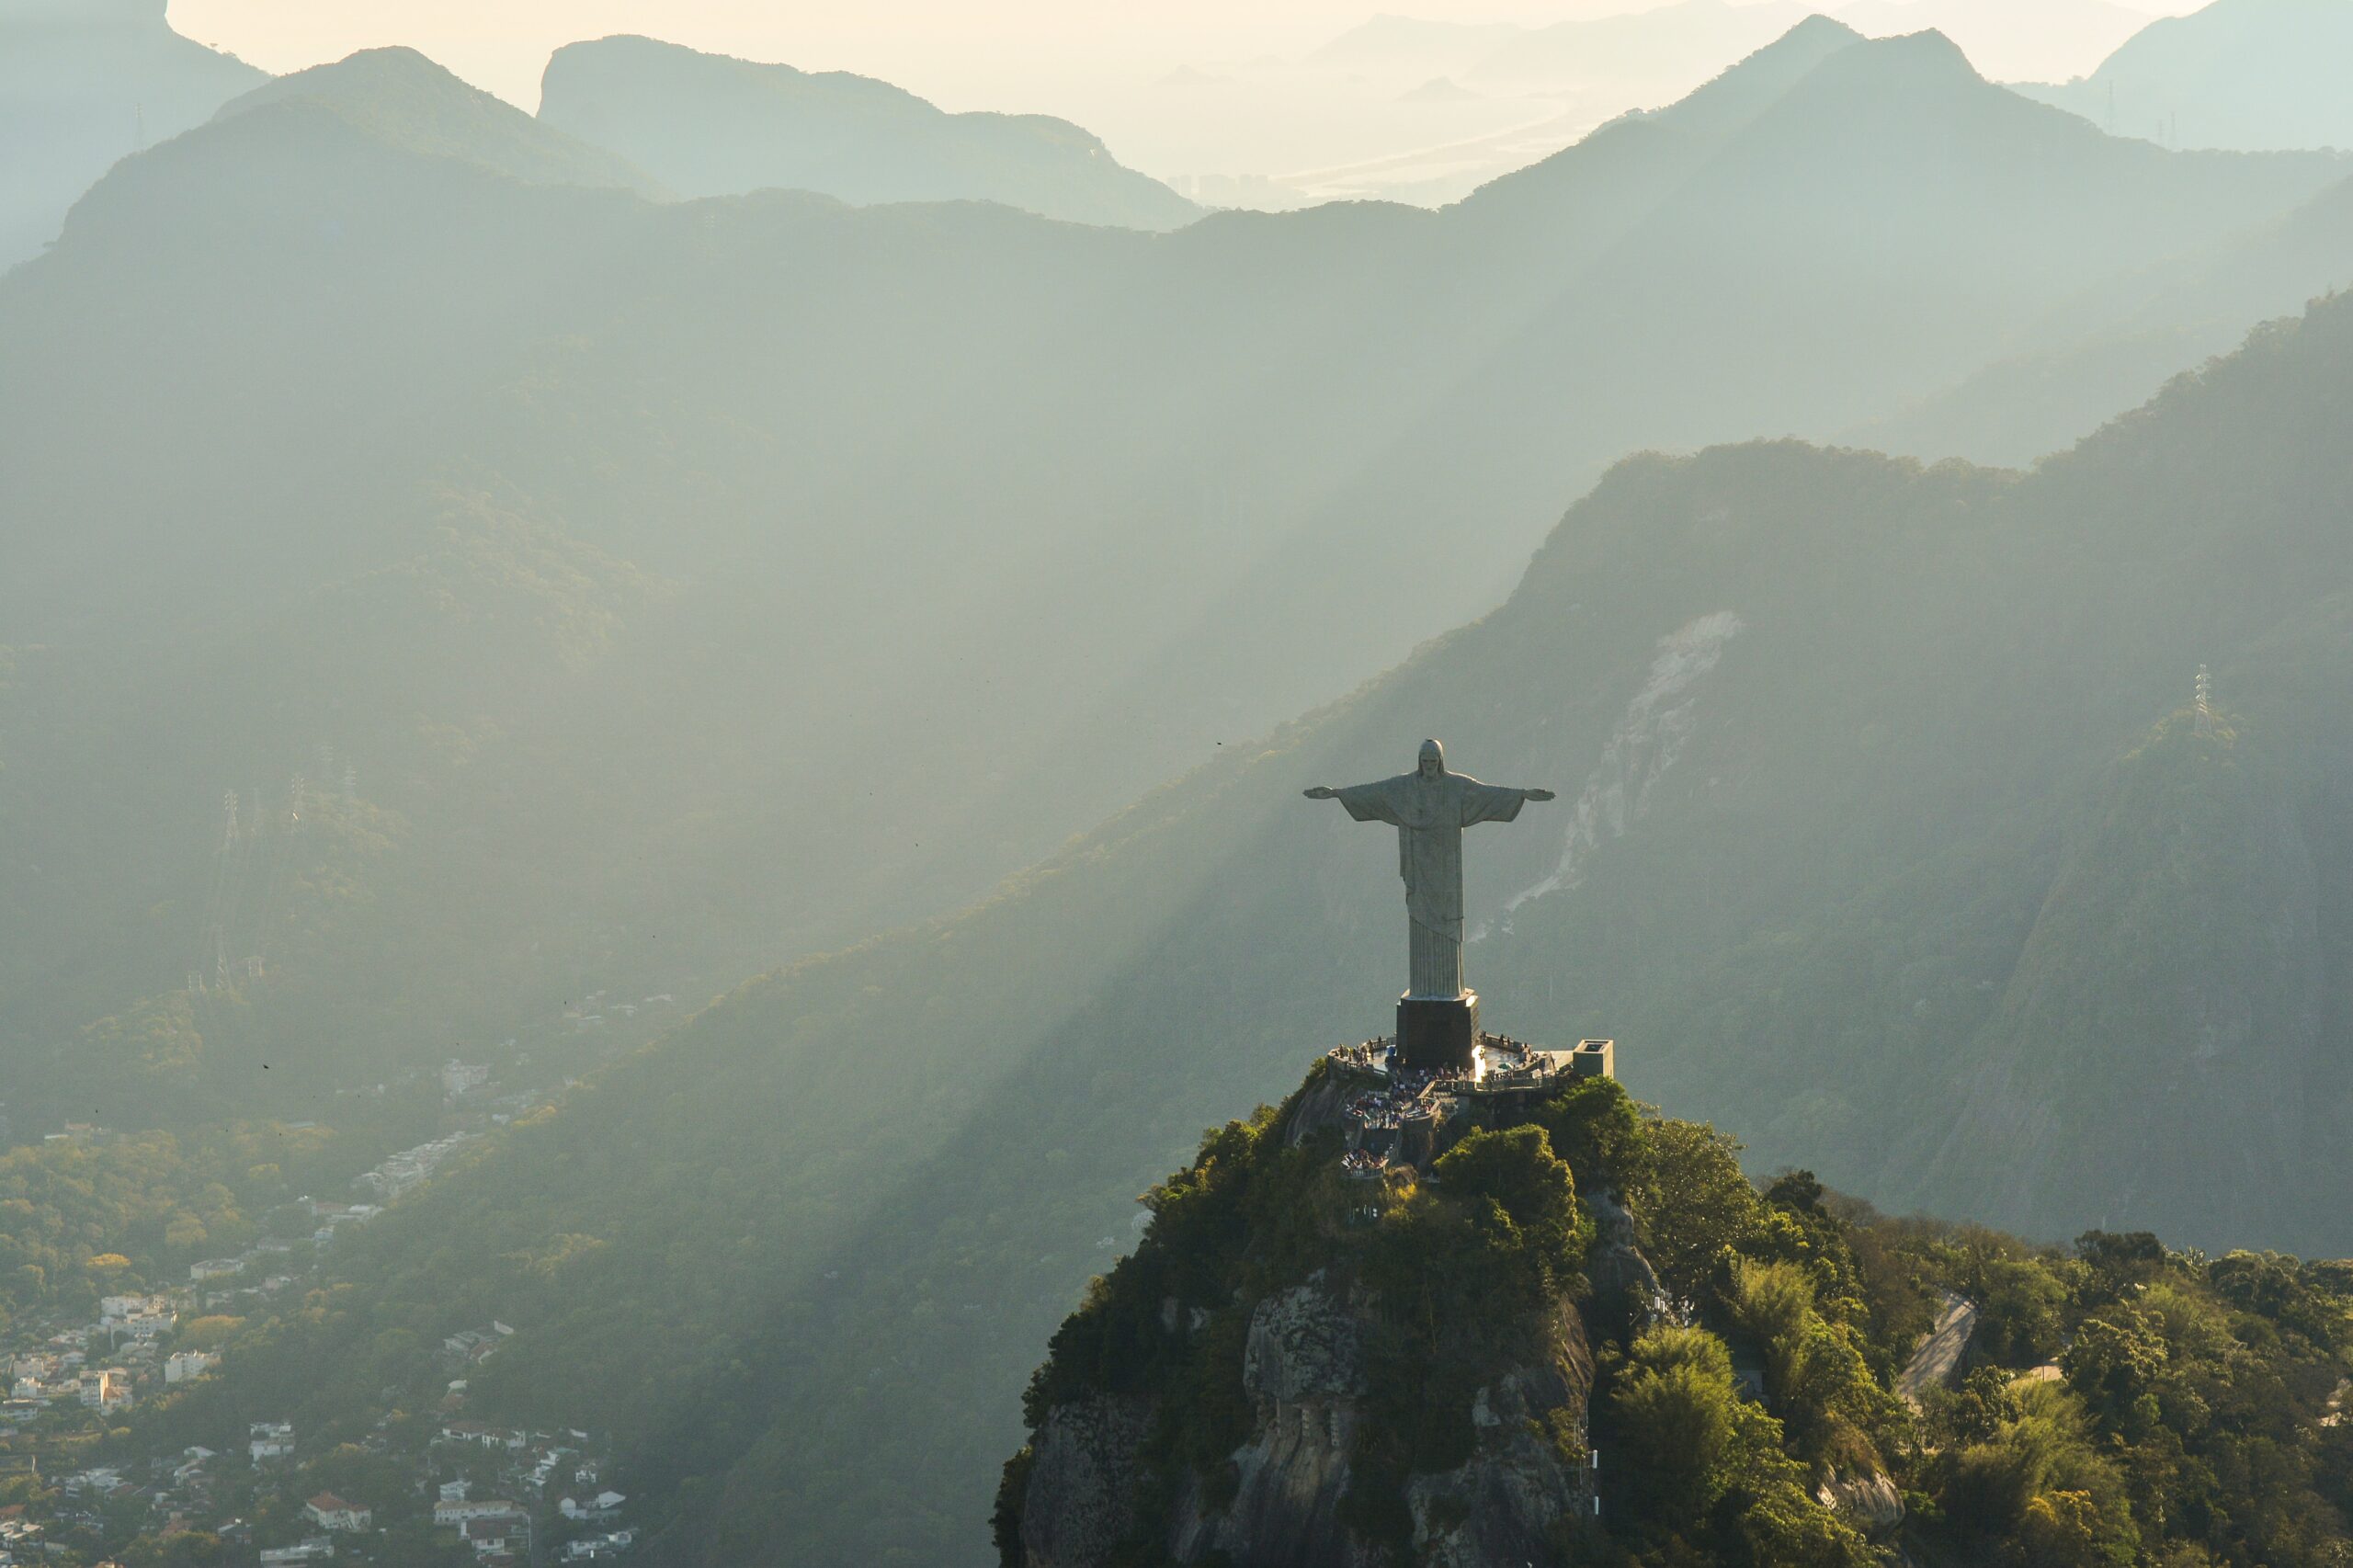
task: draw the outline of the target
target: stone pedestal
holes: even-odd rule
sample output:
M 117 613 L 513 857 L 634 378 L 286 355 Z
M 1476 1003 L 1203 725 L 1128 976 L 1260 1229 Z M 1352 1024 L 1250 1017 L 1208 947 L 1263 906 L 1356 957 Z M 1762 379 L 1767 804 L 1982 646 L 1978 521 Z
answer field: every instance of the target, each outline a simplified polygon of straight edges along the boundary
M 1475 993 L 1467 991 L 1452 999 L 1402 995 L 1397 1007 L 1396 1035 L 1400 1066 L 1403 1070 L 1444 1073 L 1468 1071 L 1479 1033 L 1479 998 Z

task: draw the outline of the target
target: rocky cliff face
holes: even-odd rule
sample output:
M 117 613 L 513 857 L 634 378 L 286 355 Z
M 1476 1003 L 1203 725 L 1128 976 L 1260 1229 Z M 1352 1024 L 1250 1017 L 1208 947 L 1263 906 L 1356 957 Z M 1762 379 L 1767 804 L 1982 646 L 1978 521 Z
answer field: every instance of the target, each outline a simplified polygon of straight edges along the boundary
M 1305 1283 L 1267 1295 L 1251 1312 L 1242 1360 L 1242 1386 L 1254 1412 L 1250 1436 L 1229 1459 L 1230 1499 L 1213 1501 L 1197 1481 L 1185 1484 L 1164 1530 L 1142 1516 L 1156 1411 L 1151 1402 L 1102 1395 L 1055 1407 L 1034 1440 L 1020 1508 L 1019 1557 L 1026 1568 L 1086 1568 L 1112 1562 L 1114 1548 L 1140 1534 L 1162 1534 L 1167 1554 L 1180 1563 L 1285 1564 L 1289 1568 L 1380 1568 L 1382 1552 L 1350 1531 L 1342 1511 L 1357 1440 L 1370 1420 L 1371 1344 L 1383 1331 L 1373 1300 L 1319 1273 Z M 1407 1488 L 1415 1561 L 1442 1568 L 1494 1568 L 1551 1559 L 1560 1529 L 1591 1506 L 1590 1473 L 1564 1454 L 1557 1433 L 1582 1434 L 1593 1369 L 1578 1314 L 1563 1301 L 1532 1327 L 1546 1354 L 1502 1370 L 1472 1398 L 1472 1456 L 1451 1471 L 1413 1477 Z
M 1759 1196 L 1713 1129 L 1654 1118 L 1607 1077 L 1392 1079 L 1372 1054 L 1352 1046 L 1328 1053 L 1284 1106 L 1209 1132 L 1196 1162 L 1152 1189 L 1150 1227 L 1061 1327 L 1023 1402 L 1032 1438 L 1005 1468 L 994 1528 L 1005 1568 L 1533 1568 L 1602 1561 L 1868 1568 L 1907 1516 L 1884 1461 L 1898 1407 L 1865 1363 L 1865 1279 L 1817 1183 L 1793 1173 Z M 1408 1154 L 1397 1131 L 1408 1120 L 1425 1128 L 1427 1153 Z M 1744 1381 L 1733 1357 L 1745 1349 L 1768 1369 Z
M 1154 1225 L 1060 1332 L 1027 1400 L 1033 1437 L 1006 1471 L 995 1523 L 1002 1559 L 1020 1568 L 1086 1568 L 1142 1561 L 1277 1568 L 1496 1568 L 1554 1561 L 1594 1508 L 1586 1421 L 1596 1369 L 1581 1305 L 1646 1318 L 1663 1297 L 1625 1211 L 1598 1188 L 1579 1199 L 1574 1172 L 1530 1118 L 1551 1117 L 1571 1140 L 1568 1098 L 1457 1096 L 1416 1103 L 1429 1149 L 1410 1154 L 1387 1131 L 1398 1112 L 1376 1071 L 1327 1061 L 1283 1108 L 1210 1134 L 1199 1161 L 1153 1194 Z M 1560 1093 L 1623 1131 L 1634 1116 L 1613 1084 L 1574 1091 L 1563 1077 Z
M 1103 1562 L 1133 1526 L 1135 1509 L 1133 1494 L 1141 1470 L 1141 1448 L 1150 1430 L 1152 1409 L 1147 1402 L 1105 1394 L 1056 1407 L 1036 1436 L 1022 1521 L 1021 1540 L 1026 1562 L 1037 1568 L 1070 1568 Z
M 1338 1506 L 1349 1478 L 1349 1455 L 1365 1411 L 1367 1322 L 1362 1302 L 1348 1300 L 1321 1277 L 1263 1300 L 1252 1314 L 1243 1361 L 1243 1386 L 1256 1415 L 1252 1437 L 1232 1458 L 1237 1483 L 1233 1502 L 1211 1514 L 1195 1487 L 1172 1533 L 1171 1552 L 1179 1562 L 1199 1562 L 1213 1550 L 1240 1560 L 1355 1566 L 1363 1561 L 1338 1520 Z
M 1483 1568 L 1552 1560 L 1565 1529 L 1592 1507 L 1591 1471 L 1581 1463 L 1593 1367 L 1577 1314 L 1562 1302 L 1549 1324 L 1554 1357 L 1515 1368 L 1477 1392 L 1471 1409 L 1475 1448 L 1472 1457 L 1454 1471 L 1413 1479 L 1408 1488 L 1417 1560 L 1435 1568 Z M 1566 1452 L 1560 1439 L 1563 1420 L 1574 1426 L 1574 1449 Z

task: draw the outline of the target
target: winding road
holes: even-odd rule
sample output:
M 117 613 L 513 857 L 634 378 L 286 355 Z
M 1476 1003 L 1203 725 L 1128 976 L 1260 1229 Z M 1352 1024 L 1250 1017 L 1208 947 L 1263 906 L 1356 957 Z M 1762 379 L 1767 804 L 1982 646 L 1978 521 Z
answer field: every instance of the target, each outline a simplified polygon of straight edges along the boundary
M 1934 1327 L 1924 1336 L 1897 1380 L 1896 1392 L 1909 1404 L 1917 1407 L 1929 1389 L 1949 1386 L 1972 1335 L 1978 1312 L 1976 1304 L 1949 1291 L 1940 1292 L 1941 1308 Z

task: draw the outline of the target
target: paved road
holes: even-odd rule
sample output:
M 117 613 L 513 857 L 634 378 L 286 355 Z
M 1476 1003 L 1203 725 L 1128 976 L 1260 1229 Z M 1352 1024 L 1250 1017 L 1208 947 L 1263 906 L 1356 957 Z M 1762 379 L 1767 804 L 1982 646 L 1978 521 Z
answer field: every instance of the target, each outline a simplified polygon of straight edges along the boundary
M 1938 1320 L 1915 1351 L 1897 1381 L 1897 1392 L 1908 1403 L 1917 1406 L 1929 1389 L 1949 1386 L 1973 1333 L 1978 1309 L 1975 1304 L 1949 1292 L 1942 1292 Z

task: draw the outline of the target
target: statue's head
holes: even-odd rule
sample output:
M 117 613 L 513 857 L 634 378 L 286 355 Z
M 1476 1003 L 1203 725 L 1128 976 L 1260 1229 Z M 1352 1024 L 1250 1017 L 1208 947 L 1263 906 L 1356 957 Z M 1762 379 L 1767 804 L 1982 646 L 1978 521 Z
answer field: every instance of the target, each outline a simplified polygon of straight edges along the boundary
M 1421 744 L 1417 771 L 1422 778 L 1435 779 L 1445 772 L 1443 751 L 1439 743 L 1434 739 L 1427 739 Z

